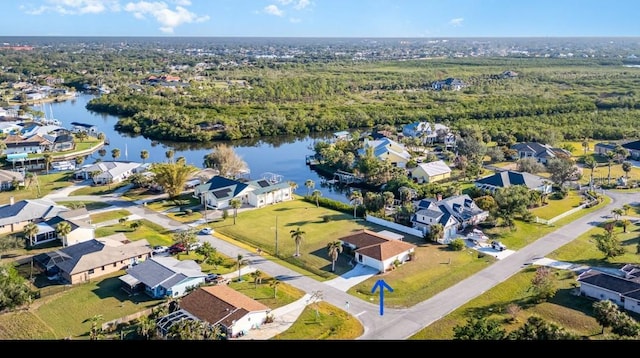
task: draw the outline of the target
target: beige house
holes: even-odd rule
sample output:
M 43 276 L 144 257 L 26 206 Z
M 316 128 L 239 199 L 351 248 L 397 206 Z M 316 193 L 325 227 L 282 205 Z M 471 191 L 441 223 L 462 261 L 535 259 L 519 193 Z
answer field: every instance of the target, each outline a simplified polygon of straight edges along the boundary
M 420 163 L 414 168 L 409 169 L 409 172 L 414 181 L 421 183 L 430 183 L 450 178 L 451 174 L 451 168 L 442 160 L 437 160 L 437 161 L 426 163 Z
M 122 270 L 152 257 L 152 248 L 145 239 L 130 242 L 123 233 L 82 242 L 60 249 L 34 256 L 34 261 L 44 270 L 48 276 L 57 276 L 61 280 L 67 283 L 74 284 L 85 282 Z
M 25 226 L 30 222 L 39 223 L 57 216 L 61 212 L 69 210 L 69 209 L 54 202 L 48 199 L 33 199 L 21 200 L 17 202 L 11 197 L 8 204 L 0 206 L 0 234 L 22 232 Z

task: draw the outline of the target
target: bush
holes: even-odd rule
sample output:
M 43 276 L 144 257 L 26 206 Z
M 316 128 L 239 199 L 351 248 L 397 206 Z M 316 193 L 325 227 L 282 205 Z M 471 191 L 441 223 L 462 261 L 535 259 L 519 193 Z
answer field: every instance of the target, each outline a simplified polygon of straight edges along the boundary
M 449 246 L 452 250 L 457 251 L 462 251 L 466 246 L 466 245 L 463 239 L 459 238 L 456 238 L 449 243 Z

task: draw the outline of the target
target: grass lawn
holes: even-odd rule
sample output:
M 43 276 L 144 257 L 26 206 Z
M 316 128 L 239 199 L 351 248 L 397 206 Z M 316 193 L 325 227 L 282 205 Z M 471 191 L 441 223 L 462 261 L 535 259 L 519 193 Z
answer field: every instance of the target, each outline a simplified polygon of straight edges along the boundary
M 122 224 L 117 224 L 96 228 L 95 234 L 96 238 L 112 235 L 118 233 L 124 233 L 128 239 L 134 241 L 142 239 L 146 239 L 151 246 L 161 245 L 164 246 L 169 246 L 174 243 L 173 236 L 170 230 L 168 230 L 161 226 L 145 219 L 141 219 L 142 225 L 135 230 L 129 227 L 128 223 Z
M 131 188 L 120 197 L 123 199 L 134 201 L 138 200 L 147 199 L 155 196 L 159 194 L 156 192 L 151 191 L 146 188 Z
M 358 320 L 344 311 L 323 301 L 306 306 L 299 318 L 298 318 L 288 330 L 273 337 L 272 340 L 350 340 L 355 339 L 364 333 L 364 329 Z
M 117 220 L 124 217 L 128 217 L 132 213 L 125 209 L 118 209 L 116 210 L 111 210 L 98 213 L 90 215 L 91 222 L 95 224 L 100 223 L 111 220 Z
M 570 190 L 565 198 L 559 199 L 555 199 L 551 197 L 547 198 L 547 205 L 536 208 L 530 210 L 534 215 L 546 220 L 551 219 L 563 213 L 579 206 L 583 198 L 578 192 L 574 190 Z
M 91 201 L 87 202 L 81 201 L 57 201 L 58 204 L 61 205 L 69 207 L 84 206 L 88 211 L 102 209 L 111 206 L 111 204 L 103 202 L 97 201 Z
M 164 213 L 168 210 L 173 210 L 180 211 L 181 207 L 186 208 L 191 208 L 195 206 L 202 206 L 198 199 L 194 198 L 189 194 L 182 194 L 175 199 L 165 199 L 159 200 L 152 202 L 147 203 L 147 208 L 155 211 Z M 184 201 L 184 204 L 179 202 Z
M 240 212 L 234 222 L 233 213 L 225 220 L 209 223 L 218 233 L 246 244 L 253 248 L 258 248 L 271 255 L 275 255 L 275 242 L 278 241 L 278 257 L 295 265 L 303 268 L 316 275 L 316 279 L 323 279 L 332 278 L 346 272 L 351 268 L 348 264 L 346 257 L 342 257 L 336 263 L 336 273 L 331 273 L 331 262 L 328 256 L 327 244 L 351 233 L 365 228 L 375 231 L 386 229 L 360 219 L 355 221 L 351 215 L 320 207 L 296 198 L 296 200 L 290 201 L 258 209 Z M 291 230 L 301 229 L 304 233 L 300 249 L 301 257 L 293 257 L 295 250 L 295 243 L 291 235 Z M 323 221 L 325 216 L 329 218 L 328 222 Z
M 12 196 L 14 198 L 15 202 L 26 199 L 30 199 L 41 198 L 53 191 L 59 189 L 72 185 L 71 177 L 71 173 L 53 173 L 49 174 L 37 175 L 34 181 L 30 183 L 27 178 L 25 181 L 26 187 L 17 190 L 7 191 L 0 191 L 0 204 L 8 204 Z
M 284 306 L 297 300 L 303 297 L 305 292 L 285 283 L 281 281 L 278 285 L 276 290 L 270 286 L 274 278 L 263 274 L 261 283 L 256 284 L 253 277 L 249 275 L 242 275 L 242 281 L 233 280 L 229 283 L 229 287 L 263 304 L 272 309 L 275 309 Z
M 196 211 L 191 211 L 193 212 L 188 213 L 184 211 L 179 211 L 177 212 L 173 212 L 167 213 L 167 216 L 174 220 L 179 221 L 183 223 L 187 223 L 195 221 L 203 218 L 203 216 L 200 212 Z
M 77 189 L 70 193 L 70 196 L 97 195 L 101 195 L 110 194 L 119 188 L 124 186 L 128 184 L 127 182 L 119 182 L 121 183 L 116 183 L 109 185 L 93 185 Z

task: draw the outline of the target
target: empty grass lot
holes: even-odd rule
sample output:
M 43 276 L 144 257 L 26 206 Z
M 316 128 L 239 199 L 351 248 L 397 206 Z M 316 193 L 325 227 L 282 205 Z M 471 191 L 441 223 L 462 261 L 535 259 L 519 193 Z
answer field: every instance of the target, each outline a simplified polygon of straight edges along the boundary
M 118 233 L 123 233 L 128 239 L 133 241 L 142 239 L 146 239 L 151 246 L 161 245 L 164 246 L 169 246 L 173 244 L 174 240 L 171 232 L 163 227 L 150 221 L 145 219 L 141 219 L 142 225 L 135 230 L 129 227 L 128 223 L 111 225 L 97 228 L 95 234 L 96 238 L 112 235 Z
M 90 215 L 90 219 L 92 223 L 96 224 L 112 220 L 117 220 L 124 217 L 127 217 L 132 214 L 126 209 L 118 209 L 116 210 L 111 210 L 93 214 Z
M 579 206 L 584 198 L 578 192 L 571 190 L 565 198 L 559 199 L 555 199 L 550 196 L 550 197 L 546 199 L 548 205 L 540 206 L 540 207 L 531 209 L 530 212 L 536 216 L 542 219 L 548 220 L 553 218 L 565 212 L 575 208 Z
M 346 312 L 336 307 L 325 302 L 319 302 L 307 305 L 299 317 L 288 330 L 273 337 L 272 340 L 349 340 L 356 339 L 364 333 L 364 328 L 358 320 Z
M 417 333 L 410 339 L 453 339 L 453 326 L 466 324 L 467 318 L 474 314 L 483 314 L 500 320 L 504 329 L 510 331 L 522 325 L 530 315 L 536 315 L 561 326 L 573 333 L 588 339 L 612 339 L 608 329 L 601 335 L 601 327 L 593 317 L 592 304 L 596 301 L 572 294 L 577 286 L 577 275 L 573 272 L 565 270 L 556 270 L 556 286 L 558 290 L 555 296 L 547 302 L 539 303 L 532 302 L 529 289 L 537 265 L 522 271 Z M 605 255 L 596 248 L 594 237 L 605 230 L 601 228 L 594 228 L 583 234 L 571 242 L 550 253 L 547 257 L 558 260 L 582 265 L 618 268 L 627 263 L 640 264 L 640 256 L 636 254 L 636 246 L 640 240 L 640 226 L 632 225 L 627 228 L 627 233 L 623 233 L 622 227 L 615 227 L 618 238 L 627 252 L 615 258 L 605 259 Z M 514 303 L 521 307 L 517 321 L 511 323 L 505 309 L 509 303 Z M 636 319 L 640 318 L 636 315 L 631 315 Z

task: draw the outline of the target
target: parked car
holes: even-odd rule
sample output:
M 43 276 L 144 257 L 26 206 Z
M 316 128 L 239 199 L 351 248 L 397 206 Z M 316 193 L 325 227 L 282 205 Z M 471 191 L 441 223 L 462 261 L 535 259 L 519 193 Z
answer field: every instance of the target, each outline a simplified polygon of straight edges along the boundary
M 171 254 L 175 254 L 186 251 L 186 250 L 183 244 L 179 243 L 177 244 L 175 244 L 170 247 L 169 246 L 168 253 Z
M 217 281 L 217 280 L 222 277 L 219 274 L 215 273 L 209 273 L 205 278 L 205 282 L 210 283 Z
M 501 251 L 502 251 L 506 250 L 506 246 L 499 241 L 494 241 L 491 243 L 491 247 L 496 250 Z
M 214 230 L 212 228 L 206 227 L 208 228 L 203 228 L 200 232 L 201 234 L 205 234 L 210 235 L 214 233 Z
M 194 242 L 189 245 L 189 249 L 190 251 L 194 251 L 201 247 L 202 247 L 203 243 L 201 242 Z
M 169 248 L 170 247 L 164 246 L 154 246 L 153 248 L 153 252 L 154 254 L 158 254 L 168 252 Z

